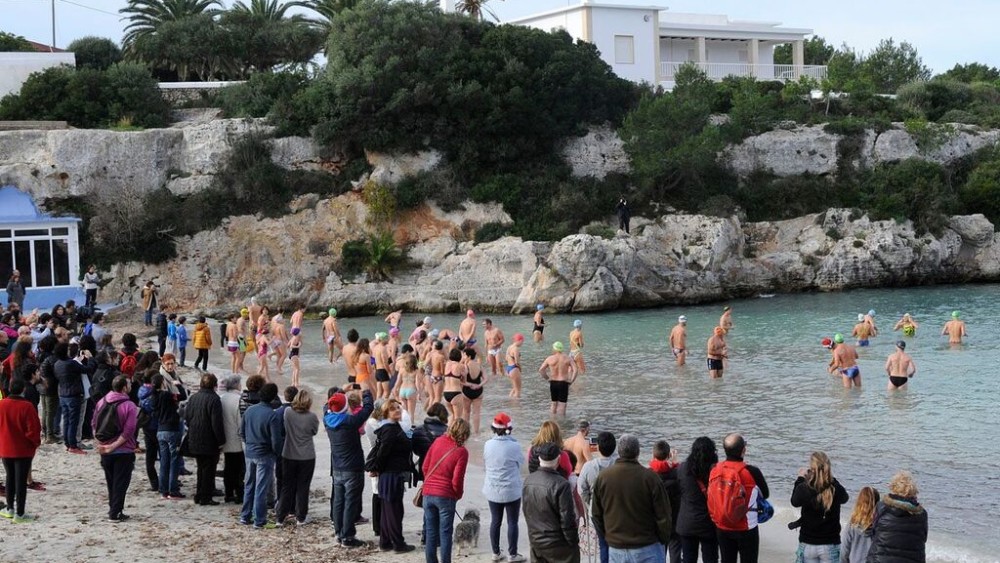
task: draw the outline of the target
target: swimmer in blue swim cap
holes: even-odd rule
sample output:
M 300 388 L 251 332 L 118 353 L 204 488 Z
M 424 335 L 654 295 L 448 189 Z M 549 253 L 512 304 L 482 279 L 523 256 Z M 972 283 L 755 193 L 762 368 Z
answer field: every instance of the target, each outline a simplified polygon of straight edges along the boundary
M 573 322 L 573 328 L 569 336 L 570 351 L 568 356 L 574 361 L 578 373 L 582 375 L 586 370 L 582 352 L 584 345 L 582 330 L 582 320 L 578 319 Z
M 543 341 L 543 334 L 545 326 L 544 318 L 542 313 L 544 309 L 544 305 L 540 304 L 536 304 L 536 311 L 533 318 L 533 327 L 532 332 L 534 341 L 537 343 Z

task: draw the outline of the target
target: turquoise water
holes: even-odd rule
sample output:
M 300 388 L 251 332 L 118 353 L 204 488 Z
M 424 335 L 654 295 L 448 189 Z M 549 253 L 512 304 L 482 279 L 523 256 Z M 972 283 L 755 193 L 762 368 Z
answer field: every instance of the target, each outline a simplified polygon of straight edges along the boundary
M 518 330 L 528 337 L 522 353 L 525 372 L 524 397 L 519 401 L 508 400 L 509 382 L 502 377 L 486 387 L 483 412 L 484 428 L 498 409 L 508 411 L 526 440 L 548 415 L 548 390 L 536 371 L 555 339 L 566 342 L 574 318 L 583 319 L 588 370 L 571 389 L 568 418 L 588 417 L 595 429 L 639 434 L 647 458 L 652 440 L 665 438 L 685 456 L 695 437 L 707 434 L 720 446 L 726 432 L 741 431 L 748 441 L 748 461 L 762 467 L 778 505 L 787 504 L 794 478 L 813 450 L 824 450 L 832 459 L 834 474 L 853 496 L 865 484 L 885 492 L 888 479 L 900 468 L 913 471 L 931 519 L 930 551 L 938 561 L 996 561 L 1000 548 L 1000 487 L 997 395 L 1000 388 L 996 366 L 1000 363 L 1000 300 L 997 285 L 976 285 L 779 296 L 731 302 L 735 326 L 729 337 L 730 363 L 723 380 L 709 381 L 705 365 L 704 345 L 721 312 L 720 304 L 571 316 L 548 315 L 545 345 L 531 343 L 531 316 L 490 316 L 510 340 Z M 869 348 L 860 348 L 863 389 L 845 391 L 839 379 L 825 372 L 831 354 L 820 346 L 820 339 L 839 331 L 849 335 L 858 314 L 874 308 L 881 333 Z M 887 393 L 884 363 L 901 333 L 891 333 L 891 326 L 907 311 L 922 325 L 915 336 L 905 340 L 919 370 L 905 392 Z M 343 363 L 327 364 L 317 322 L 307 324 L 303 353 L 304 380 L 319 389 L 346 381 Z M 689 365 L 679 368 L 674 365 L 665 340 L 679 313 L 688 316 Z M 963 347 L 951 348 L 939 332 L 953 309 L 961 310 L 970 335 Z M 341 319 L 342 331 L 355 326 L 365 337 L 385 328 L 380 317 Z M 461 315 L 432 315 L 435 327 L 457 328 Z M 409 314 L 402 319 L 406 334 L 420 315 Z

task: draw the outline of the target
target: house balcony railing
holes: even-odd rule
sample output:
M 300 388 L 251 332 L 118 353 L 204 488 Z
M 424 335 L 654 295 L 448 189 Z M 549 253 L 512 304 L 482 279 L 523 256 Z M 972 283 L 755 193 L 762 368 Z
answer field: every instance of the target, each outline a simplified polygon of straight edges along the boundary
M 660 75 L 660 81 L 674 81 L 676 73 L 683 65 L 692 64 L 696 66 L 706 73 L 709 79 L 718 81 L 728 76 L 745 77 L 754 77 L 759 80 L 795 81 L 802 76 L 806 76 L 819 80 L 826 79 L 828 66 L 822 65 L 805 65 L 799 66 L 787 64 L 714 63 L 680 62 L 661 62 Z

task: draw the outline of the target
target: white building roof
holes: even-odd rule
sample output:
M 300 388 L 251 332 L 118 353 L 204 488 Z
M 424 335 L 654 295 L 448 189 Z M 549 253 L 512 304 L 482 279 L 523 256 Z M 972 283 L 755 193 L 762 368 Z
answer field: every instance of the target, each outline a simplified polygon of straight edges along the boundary
M 506 21 L 503 23 L 519 24 L 546 17 L 580 10 L 586 7 L 597 8 L 609 8 L 623 10 L 648 11 L 656 11 L 663 12 L 669 9 L 665 6 L 649 5 L 629 5 L 592 2 L 588 0 L 583 0 L 580 4 L 572 5 L 554 9 Z

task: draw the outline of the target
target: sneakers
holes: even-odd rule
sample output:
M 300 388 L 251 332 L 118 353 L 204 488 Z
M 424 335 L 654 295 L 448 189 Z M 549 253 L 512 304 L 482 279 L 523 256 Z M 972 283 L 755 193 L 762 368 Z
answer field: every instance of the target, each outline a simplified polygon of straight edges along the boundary
M 237 522 L 241 525 L 248 526 L 252 524 L 252 522 L 251 521 L 240 518 Z
M 35 481 L 30 482 L 27 486 L 28 489 L 36 491 L 43 492 L 47 490 L 43 483 Z
M 24 514 L 25 515 L 16 516 L 16 514 L 13 518 L 13 523 L 17 524 L 21 524 L 30 523 L 35 521 L 35 517 L 30 515 Z
M 349 538 L 341 541 L 340 545 L 347 548 L 357 548 L 364 547 L 366 544 L 362 541 L 355 538 Z
M 283 523 L 279 522 L 268 522 L 262 527 L 265 529 L 275 529 L 283 527 Z M 256 524 L 254 528 L 257 528 Z
M 108 521 L 112 523 L 121 523 L 129 520 L 130 516 L 120 512 L 117 516 L 109 516 Z
M 414 551 L 417 548 L 413 545 L 409 544 L 403 544 L 403 545 L 396 547 L 393 551 L 398 554 L 407 553 Z
M 83 455 L 87 453 L 82 449 L 78 447 L 70 447 L 66 449 L 68 453 Z
M 306 516 L 306 518 L 302 520 L 296 520 L 296 525 L 299 526 L 304 526 L 309 524 L 313 521 L 312 520 L 309 516 Z
M 79 449 L 86 450 L 93 450 L 94 446 L 85 443 L 81 443 L 79 447 Z
M 0 517 L 1 517 L 9 519 L 13 519 L 14 518 L 14 514 L 12 510 L 8 508 L 3 508 L 5 509 L 0 510 Z
M 514 555 L 510 555 L 507 559 L 509 563 L 518 563 L 525 562 L 526 560 L 525 556 L 524 556 L 520 554 L 512 554 Z
M 356 525 L 362 524 L 366 524 L 370 522 L 371 521 L 367 518 L 362 516 L 359 516 L 355 522 Z
M 187 498 L 185 497 L 187 496 L 182 493 L 178 492 L 174 493 L 170 493 L 162 497 L 168 500 L 181 500 Z
M 494 553 L 492 557 L 492 561 L 495 562 L 505 561 L 507 558 L 504 554 L 500 553 Z

